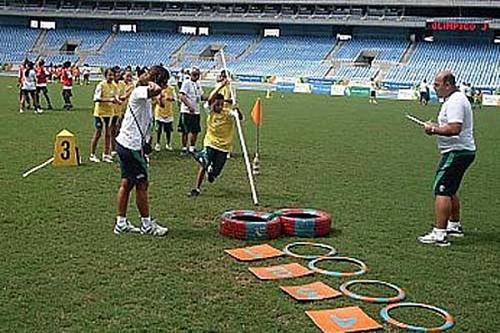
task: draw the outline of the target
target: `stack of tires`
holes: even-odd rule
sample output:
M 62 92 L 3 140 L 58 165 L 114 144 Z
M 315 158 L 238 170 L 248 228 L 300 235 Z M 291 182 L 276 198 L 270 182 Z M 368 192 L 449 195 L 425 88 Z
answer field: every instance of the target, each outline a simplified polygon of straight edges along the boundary
M 324 237 L 330 233 L 332 220 L 328 213 L 314 209 L 285 208 L 271 213 L 260 212 L 251 210 L 235 210 L 226 212 L 221 216 L 220 231 L 222 235 L 244 240 L 268 240 L 277 238 L 281 235 L 299 237 Z

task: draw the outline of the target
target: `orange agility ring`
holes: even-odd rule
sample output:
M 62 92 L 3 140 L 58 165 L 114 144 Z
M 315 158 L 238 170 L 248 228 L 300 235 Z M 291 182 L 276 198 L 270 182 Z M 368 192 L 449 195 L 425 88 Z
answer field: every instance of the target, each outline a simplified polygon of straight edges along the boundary
M 331 216 L 327 213 L 319 210 L 313 209 L 286 208 L 274 212 L 273 214 L 279 216 L 281 221 L 283 234 L 288 236 L 307 237 L 320 237 L 328 235 L 331 230 Z
M 281 224 L 279 219 L 280 218 L 269 213 L 261 212 L 250 210 L 235 210 L 226 212 L 221 216 L 220 229 L 220 233 L 225 236 L 231 237 L 244 240 L 264 240 L 275 239 L 281 235 Z
M 452 328 L 455 323 L 453 317 L 446 311 L 437 307 L 429 305 L 418 303 L 396 303 L 385 306 L 380 312 L 380 315 L 384 321 L 388 323 L 403 329 L 414 332 L 443 332 Z M 396 320 L 390 317 L 389 312 L 394 309 L 402 307 L 414 307 L 427 309 L 440 315 L 445 321 L 443 325 L 439 327 L 428 328 L 404 323 Z
M 404 291 L 396 285 L 388 283 L 383 281 L 377 280 L 352 280 L 346 282 L 340 286 L 340 291 L 345 295 L 351 298 L 367 302 L 376 303 L 390 303 L 399 302 L 403 300 L 406 296 Z M 393 297 L 373 297 L 363 296 L 355 293 L 349 290 L 350 285 L 351 286 L 355 284 L 376 284 L 385 286 L 390 288 L 396 291 L 397 295 Z

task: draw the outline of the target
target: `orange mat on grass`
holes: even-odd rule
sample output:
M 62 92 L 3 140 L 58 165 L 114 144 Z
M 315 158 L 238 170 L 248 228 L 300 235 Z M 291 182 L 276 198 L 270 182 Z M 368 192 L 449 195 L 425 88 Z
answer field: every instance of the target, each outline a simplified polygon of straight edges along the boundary
M 275 266 L 263 267 L 250 267 L 249 270 L 260 279 L 265 280 L 270 280 L 288 278 L 299 277 L 309 275 L 314 273 L 314 272 L 297 263 L 290 263 L 292 264 L 279 265 Z
M 241 248 L 226 250 L 224 251 L 238 260 L 243 261 L 250 261 L 266 259 L 280 256 L 284 254 L 283 252 L 273 247 L 268 244 L 259 245 Z
M 323 333 L 338 333 L 359 332 L 363 332 L 383 328 L 380 324 L 370 317 L 360 308 L 356 306 L 349 307 L 327 310 L 316 310 L 306 311 L 306 313 L 321 330 Z
M 280 286 L 281 289 L 295 299 L 301 301 L 305 301 L 320 300 L 338 297 L 343 294 L 320 281 L 308 284 L 296 286 Z

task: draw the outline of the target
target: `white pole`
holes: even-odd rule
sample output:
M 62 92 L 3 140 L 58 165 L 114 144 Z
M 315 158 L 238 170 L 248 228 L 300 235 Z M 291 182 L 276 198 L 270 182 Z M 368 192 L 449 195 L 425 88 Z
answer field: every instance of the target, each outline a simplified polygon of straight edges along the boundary
M 53 162 L 54 158 L 52 156 L 51 158 L 39 165 L 29 170 L 24 173 L 23 173 L 22 177 L 24 178 L 37 171 L 48 165 Z
M 239 138 L 243 154 L 245 164 L 251 190 L 252 197 L 254 205 L 258 205 L 258 200 L 256 191 L 252 172 L 245 141 L 242 130 L 240 121 L 238 117 L 235 117 L 235 120 L 237 127 Z M 224 54 L 222 48 L 220 51 L 223 68 L 226 74 L 226 77 L 229 83 L 230 92 L 231 96 L 232 104 L 235 106 L 236 102 L 233 90 L 232 91 L 230 76 L 227 67 Z

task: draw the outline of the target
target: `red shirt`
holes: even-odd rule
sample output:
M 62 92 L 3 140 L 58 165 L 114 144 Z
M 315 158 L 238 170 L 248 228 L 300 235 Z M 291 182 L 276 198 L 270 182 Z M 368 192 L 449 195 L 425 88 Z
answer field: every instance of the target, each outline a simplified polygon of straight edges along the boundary
M 63 68 L 62 70 L 61 77 L 61 81 L 63 85 L 63 89 L 71 89 L 73 84 L 73 76 L 72 78 L 71 68 Z
M 23 65 L 21 65 L 19 66 L 18 75 L 18 81 L 19 83 L 23 83 L 25 74 L 25 69 Z
M 39 86 L 46 86 L 47 84 L 48 73 L 45 68 L 44 66 L 37 66 L 35 70 L 36 72 L 36 85 Z

